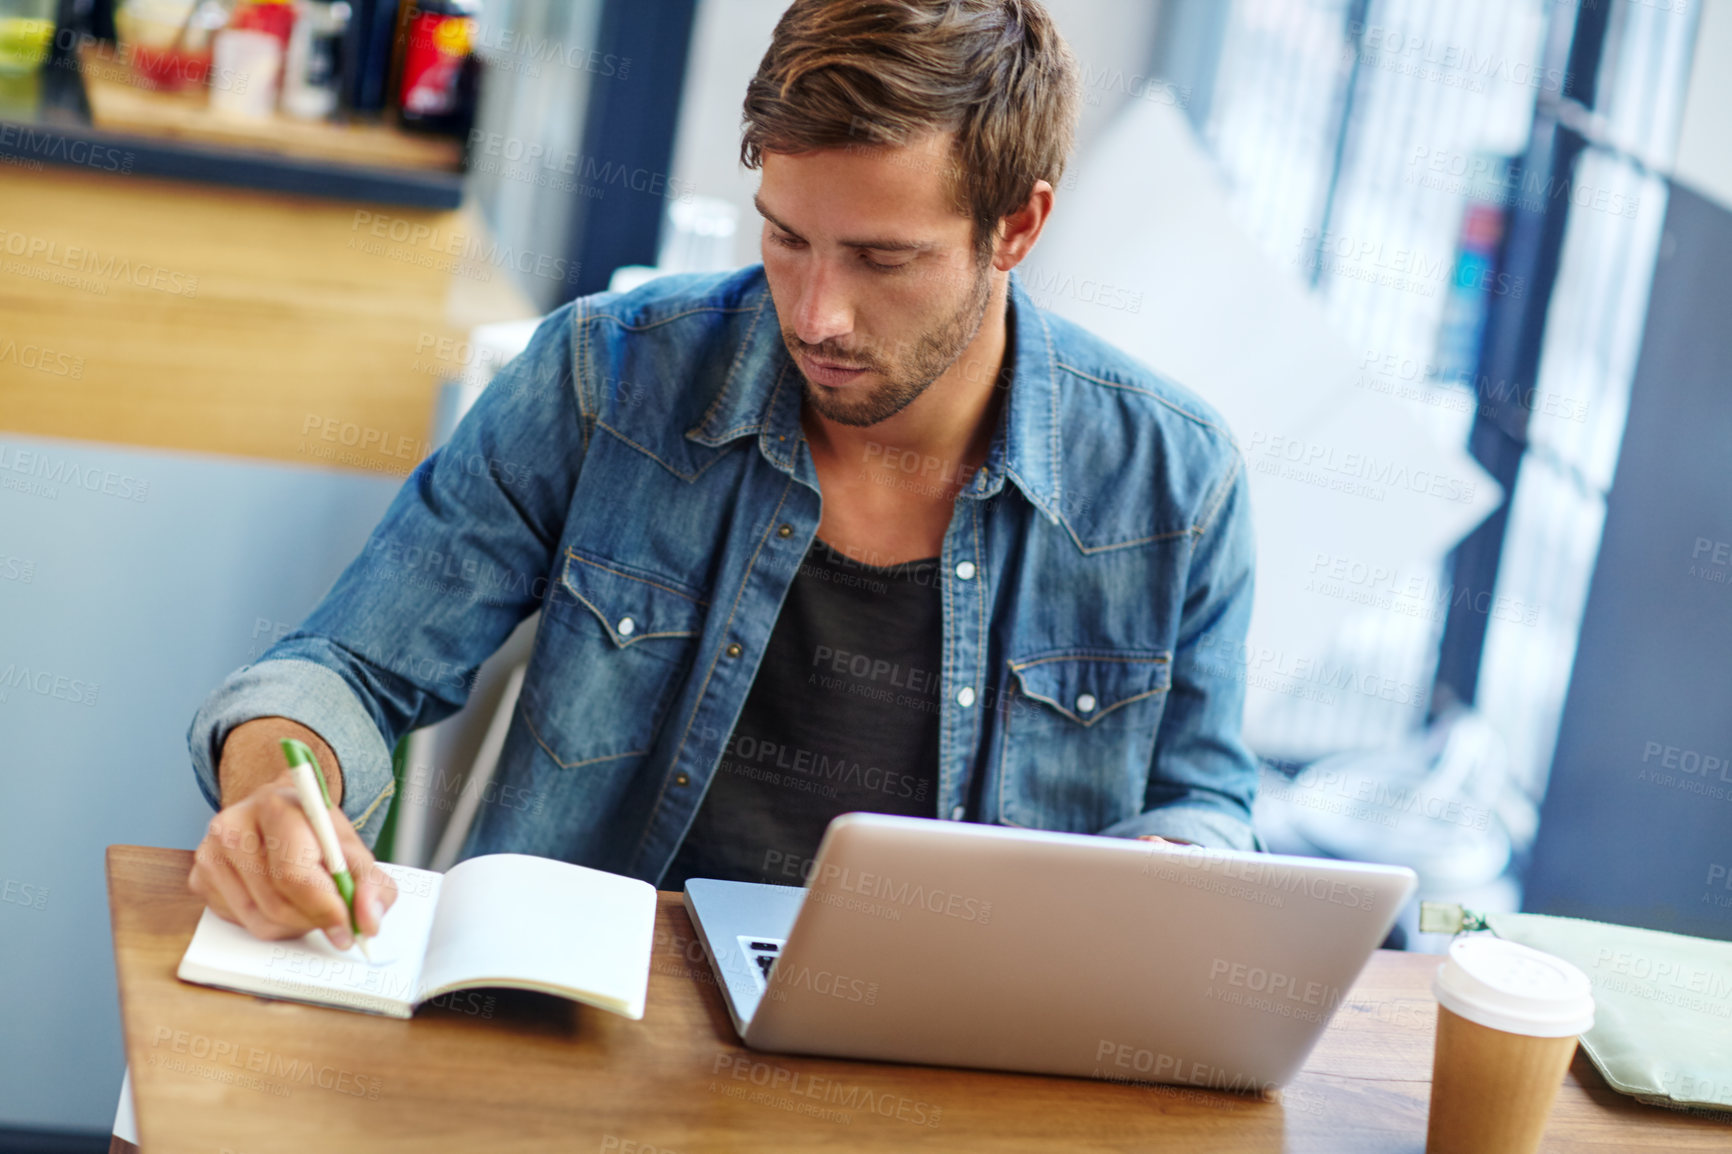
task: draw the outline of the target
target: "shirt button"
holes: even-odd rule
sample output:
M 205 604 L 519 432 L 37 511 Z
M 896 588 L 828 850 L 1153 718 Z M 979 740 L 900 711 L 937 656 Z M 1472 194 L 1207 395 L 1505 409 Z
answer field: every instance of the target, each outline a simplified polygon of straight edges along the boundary
M 969 561 L 963 561 L 958 564 L 955 569 L 955 573 L 958 578 L 964 580 L 971 580 L 976 574 L 977 570 L 975 564 Z
M 777 528 L 777 535 L 781 538 L 789 538 L 792 534 L 793 530 L 791 525 L 784 523 Z
M 727 656 L 731 658 L 737 658 L 742 654 L 743 648 L 738 642 L 728 644 L 725 652 Z
M 688 785 L 690 780 L 688 775 L 684 773 L 676 774 L 675 783 L 676 785 L 683 786 Z
M 617 632 L 622 636 L 630 636 L 635 632 L 636 624 L 632 617 L 627 616 L 620 619 L 616 627 Z
M 975 692 L 972 687 L 965 686 L 959 692 L 957 696 L 957 700 L 960 705 L 966 708 L 972 706 L 975 700 Z
M 951 820 L 956 821 L 961 821 L 965 815 L 965 807 L 961 805 L 957 805 L 953 810 L 951 814 Z
M 1086 714 L 1091 712 L 1097 707 L 1097 700 L 1093 695 L 1085 693 L 1078 696 L 1075 702 L 1075 708 L 1078 713 Z

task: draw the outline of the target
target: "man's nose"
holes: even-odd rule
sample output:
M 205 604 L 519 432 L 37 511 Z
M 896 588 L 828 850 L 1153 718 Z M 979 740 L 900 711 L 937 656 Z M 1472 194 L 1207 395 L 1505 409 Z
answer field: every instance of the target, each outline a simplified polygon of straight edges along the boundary
M 802 280 L 794 321 L 795 334 L 808 345 L 819 345 L 844 338 L 852 332 L 852 303 L 842 277 L 824 261 L 813 261 Z

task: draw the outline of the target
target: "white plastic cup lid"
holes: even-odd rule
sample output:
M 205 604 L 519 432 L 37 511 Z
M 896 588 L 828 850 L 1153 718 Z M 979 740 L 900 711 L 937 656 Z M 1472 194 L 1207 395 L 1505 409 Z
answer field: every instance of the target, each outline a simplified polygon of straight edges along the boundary
M 1450 946 L 1447 962 L 1438 969 L 1432 986 L 1440 1005 L 1463 1018 L 1495 1030 L 1532 1037 L 1562 1037 L 1582 1034 L 1594 1025 L 1594 1002 L 1588 975 L 1569 962 L 1530 947 L 1488 935 L 1459 936 Z

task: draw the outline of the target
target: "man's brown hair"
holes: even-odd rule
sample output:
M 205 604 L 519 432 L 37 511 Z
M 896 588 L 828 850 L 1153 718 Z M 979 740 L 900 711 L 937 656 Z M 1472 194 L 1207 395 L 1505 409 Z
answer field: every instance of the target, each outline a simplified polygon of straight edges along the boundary
M 765 152 L 797 153 L 829 148 L 899 146 L 933 131 L 955 130 L 949 176 L 958 211 L 972 218 L 977 257 L 990 253 L 999 219 L 1024 205 L 1037 178 L 1058 186 L 1074 137 L 1078 99 L 1075 60 L 1039 0 L 795 0 L 780 19 L 745 97 L 741 157 L 746 168 L 759 168 Z

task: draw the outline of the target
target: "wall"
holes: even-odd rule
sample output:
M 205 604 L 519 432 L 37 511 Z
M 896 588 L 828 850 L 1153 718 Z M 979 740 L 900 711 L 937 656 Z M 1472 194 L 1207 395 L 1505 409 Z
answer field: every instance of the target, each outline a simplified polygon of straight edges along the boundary
M 1700 0 L 1692 69 L 1674 167 L 1674 178 L 1724 207 L 1732 210 L 1732 70 L 1726 66 L 1732 61 L 1732 0 Z
M 1732 396 L 1725 368 L 1732 356 L 1725 302 L 1732 289 L 1732 211 L 1681 187 L 1672 189 L 1630 409 L 1526 889 L 1525 909 L 1732 941 L 1732 712 L 1726 707 L 1732 678 L 1732 489 Z
M 12 883 L 0 913 L 0 1128 L 56 1127 L 106 1131 L 114 1116 L 123 1063 L 104 869 L 104 846 L 123 843 L 193 848 L 212 814 L 194 782 L 185 733 L 200 702 L 227 673 L 250 660 L 303 617 L 359 549 L 400 483 L 397 478 L 0 433 L 0 792 L 0 887 Z

